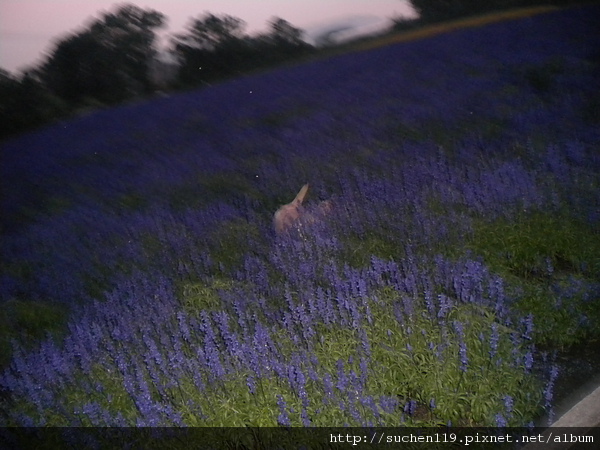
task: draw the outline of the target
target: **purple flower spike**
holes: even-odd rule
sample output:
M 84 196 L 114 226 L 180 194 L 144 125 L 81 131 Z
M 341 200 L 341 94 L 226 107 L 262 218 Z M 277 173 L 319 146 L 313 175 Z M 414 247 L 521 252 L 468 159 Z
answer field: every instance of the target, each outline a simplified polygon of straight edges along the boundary
M 253 376 L 249 376 L 247 377 L 247 381 L 246 383 L 248 387 L 251 394 L 255 394 L 256 392 L 256 381 L 254 377 Z
M 277 403 L 279 407 L 280 413 L 277 420 L 279 425 L 284 426 L 291 426 L 292 424 L 288 415 L 287 410 L 287 405 L 285 401 L 281 395 L 277 395 Z
M 528 350 L 524 357 L 524 364 L 525 372 L 528 373 L 530 372 L 533 366 L 534 361 L 533 354 L 531 350 Z
M 398 401 L 397 397 L 383 396 L 381 396 L 379 400 L 379 404 L 381 408 L 385 413 L 392 414 L 396 409 L 398 405 Z
M 456 331 L 459 343 L 459 350 L 460 364 L 460 370 L 466 373 L 468 365 L 468 359 L 464 333 L 464 327 L 461 321 L 454 321 L 453 323 Z
M 417 402 L 414 400 L 410 400 L 405 404 L 404 408 L 404 412 L 409 415 L 412 416 L 415 414 L 417 406 Z
M 489 350 L 490 358 L 492 359 L 496 356 L 498 348 L 499 342 L 499 331 L 498 324 L 494 322 L 491 327 L 492 329 L 492 333 L 490 339 L 490 352 Z
M 531 340 L 532 338 L 533 326 L 533 314 L 529 313 L 523 320 L 522 318 L 522 323 L 524 324 L 525 328 L 525 330 L 522 336 L 524 339 Z
M 449 311 L 451 310 L 452 306 L 452 302 L 450 298 L 443 294 L 439 294 L 438 296 L 439 308 L 437 316 L 439 318 L 445 318 Z
M 506 420 L 502 414 L 498 413 L 497 413 L 495 417 L 496 422 L 496 426 L 500 428 L 506 427 L 508 424 Z
M 337 376 L 338 380 L 336 386 L 340 391 L 344 392 L 346 388 L 348 380 L 344 371 L 344 364 L 343 362 L 340 358 L 337 362 Z
M 333 396 L 333 390 L 334 388 L 331 376 L 328 372 L 323 378 L 324 393 L 326 394 L 325 401 L 327 404 L 331 398 L 332 400 Z
M 514 404 L 514 400 L 512 396 L 508 395 L 507 395 L 503 397 L 503 398 L 506 410 L 506 412 L 509 417 L 512 415 Z

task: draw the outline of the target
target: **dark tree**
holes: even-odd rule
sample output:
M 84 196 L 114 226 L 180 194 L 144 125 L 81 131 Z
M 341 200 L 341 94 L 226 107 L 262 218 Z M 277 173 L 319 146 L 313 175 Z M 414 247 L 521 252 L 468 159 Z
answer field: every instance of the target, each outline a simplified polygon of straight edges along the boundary
M 233 74 L 240 70 L 240 60 L 244 59 L 243 54 L 248 51 L 247 37 L 244 33 L 245 23 L 240 19 L 228 15 L 218 16 L 208 14 L 200 18 L 194 19 L 188 27 L 185 34 L 176 35 L 173 41 L 174 53 L 177 54 L 181 65 L 179 74 L 181 83 L 185 85 L 191 85 L 204 84 Z
M 64 117 L 67 113 L 66 105 L 57 97 L 50 93 L 39 79 L 39 74 L 34 70 L 27 71 L 19 77 L 15 77 L 0 68 L 0 139 L 17 134 L 59 118 Z
M 432 22 L 478 14 L 489 11 L 501 9 L 525 3 L 532 3 L 531 1 L 513 0 L 409 0 L 415 10 L 419 15 L 422 21 L 427 22 Z
M 307 54 L 314 48 L 302 39 L 303 34 L 302 30 L 294 27 L 290 23 L 283 19 L 276 17 L 270 20 L 268 34 L 259 37 L 258 39 L 262 60 L 266 65 L 275 64 Z
M 82 104 L 90 100 L 105 103 L 114 103 L 149 92 L 151 88 L 148 68 L 154 54 L 155 29 L 164 25 L 164 15 L 151 10 L 144 10 L 132 5 L 123 5 L 113 13 L 105 13 L 86 30 L 60 41 L 43 67 L 43 80 L 52 91 L 73 105 Z
M 511 8 L 553 4 L 560 5 L 569 5 L 573 0 L 409 0 L 413 7 L 420 17 L 420 22 L 434 22 L 462 17 Z
M 174 52 L 178 55 L 181 66 L 179 76 L 182 85 L 200 85 L 284 61 L 296 57 L 312 48 L 311 46 L 302 41 L 302 31 L 294 27 L 283 19 L 275 18 L 270 22 L 269 33 L 252 38 L 244 34 L 244 22 L 231 16 L 216 16 L 209 14 L 192 22 L 186 34 L 176 36 L 173 42 Z
M 240 19 L 228 15 L 216 16 L 212 14 L 208 14 L 203 17 L 197 19 L 193 19 L 191 24 L 188 26 L 186 34 L 176 35 L 176 42 L 183 45 L 204 50 L 214 50 L 219 46 L 230 41 L 243 39 L 244 35 L 245 22 Z
M 302 46 L 306 44 L 302 39 L 303 31 L 294 27 L 287 21 L 283 19 L 275 17 L 270 21 L 270 28 L 271 32 L 270 35 L 276 45 L 294 47 Z
M 107 74 L 110 68 L 110 52 L 88 32 L 65 38 L 60 42 L 43 68 L 45 82 L 51 91 L 71 104 L 81 103 L 86 97 L 106 100 L 107 92 L 113 77 Z M 114 86 L 110 91 L 118 90 L 118 86 Z
M 129 89 L 134 93 L 147 92 L 149 87 L 149 76 L 148 67 L 156 53 L 154 46 L 156 36 L 154 31 L 164 26 L 166 20 L 162 14 L 151 10 L 144 10 L 132 5 L 121 6 L 114 14 L 105 14 L 101 21 L 94 24 L 90 29 L 93 35 L 108 48 L 112 50 L 113 56 L 117 59 L 113 61 L 120 70 L 120 75 L 128 84 Z

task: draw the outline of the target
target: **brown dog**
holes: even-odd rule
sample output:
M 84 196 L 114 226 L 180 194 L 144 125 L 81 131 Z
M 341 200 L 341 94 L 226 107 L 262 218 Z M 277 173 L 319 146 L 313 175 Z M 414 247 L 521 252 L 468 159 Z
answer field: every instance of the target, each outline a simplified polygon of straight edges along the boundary
M 300 190 L 292 202 L 282 206 L 276 211 L 273 222 L 275 230 L 277 234 L 282 234 L 288 231 L 299 219 L 302 215 L 304 211 L 302 204 L 308 192 L 309 186 L 307 182 Z
M 311 210 L 307 210 L 303 207 L 303 203 L 307 195 L 309 188 L 308 182 L 300 190 L 292 202 L 282 206 L 276 211 L 273 222 L 276 233 L 281 235 L 287 232 L 293 227 L 298 227 L 302 225 L 308 225 L 313 224 L 323 217 L 329 214 L 333 207 L 331 200 L 321 202 L 317 207 Z

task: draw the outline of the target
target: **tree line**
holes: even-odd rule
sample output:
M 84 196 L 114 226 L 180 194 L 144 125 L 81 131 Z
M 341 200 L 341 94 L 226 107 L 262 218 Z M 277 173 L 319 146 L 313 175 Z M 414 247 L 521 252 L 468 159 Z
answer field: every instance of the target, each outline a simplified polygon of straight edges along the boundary
M 511 8 L 540 5 L 569 5 L 577 2 L 571 0 L 410 0 L 412 7 L 419 16 L 419 23 L 430 23 L 480 14 L 498 10 L 503 10 Z
M 84 30 L 59 40 L 48 57 L 38 66 L 15 76 L 0 68 L 0 139 L 23 132 L 54 120 L 70 116 L 87 109 L 116 104 L 150 95 L 154 92 L 197 87 L 254 70 L 271 66 L 314 53 L 316 49 L 302 40 L 303 32 L 283 19 L 273 18 L 269 23 L 267 32 L 253 36 L 247 35 L 244 21 L 231 16 L 207 14 L 192 20 L 184 32 L 172 37 L 166 53 L 171 59 L 165 60 L 156 48 L 157 31 L 165 26 L 165 16 L 157 11 L 126 4 L 120 6 L 113 12 L 104 13 Z M 398 20 L 396 29 L 401 30 L 425 25 L 429 23 L 511 7 L 543 3 L 568 3 L 568 0 L 409 0 L 419 17 L 411 20 Z
M 65 117 L 89 108 L 118 104 L 133 99 L 146 97 L 159 90 L 163 91 L 201 86 L 243 73 L 283 62 L 313 52 L 314 48 L 302 40 L 302 32 L 283 19 L 275 18 L 270 21 L 268 32 L 251 37 L 245 33 L 245 23 L 236 17 L 208 14 L 192 20 L 186 31 L 171 38 L 169 48 L 162 54 L 156 49 L 157 31 L 165 26 L 165 16 L 158 12 L 128 4 L 120 6 L 113 12 L 104 13 L 87 28 L 58 41 L 51 53 L 40 65 L 15 76 L 0 68 L 0 138 L 16 134 L 59 118 Z

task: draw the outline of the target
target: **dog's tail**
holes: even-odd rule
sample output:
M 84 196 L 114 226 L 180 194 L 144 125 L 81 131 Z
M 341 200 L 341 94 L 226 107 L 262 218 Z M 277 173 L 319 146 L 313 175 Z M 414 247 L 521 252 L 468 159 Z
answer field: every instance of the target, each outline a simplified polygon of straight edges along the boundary
M 300 190 L 293 201 L 291 203 L 292 205 L 297 206 L 301 205 L 307 195 L 309 189 L 309 185 L 307 182 Z

